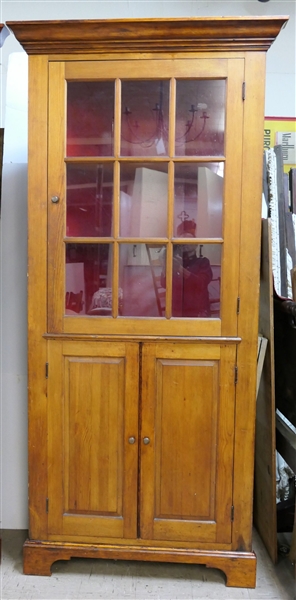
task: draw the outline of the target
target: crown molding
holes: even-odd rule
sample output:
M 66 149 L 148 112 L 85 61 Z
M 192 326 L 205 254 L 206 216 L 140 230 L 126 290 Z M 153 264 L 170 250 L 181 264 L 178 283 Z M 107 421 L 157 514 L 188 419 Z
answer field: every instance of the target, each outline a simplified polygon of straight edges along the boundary
M 289 18 L 288 16 L 269 16 L 267 17 L 217 17 L 154 19 L 87 20 L 23 21 L 12 21 L 5 23 L 28 54 L 51 54 L 62 53 L 66 54 L 114 52 L 170 52 L 183 51 L 187 52 L 200 51 L 267 51 Z

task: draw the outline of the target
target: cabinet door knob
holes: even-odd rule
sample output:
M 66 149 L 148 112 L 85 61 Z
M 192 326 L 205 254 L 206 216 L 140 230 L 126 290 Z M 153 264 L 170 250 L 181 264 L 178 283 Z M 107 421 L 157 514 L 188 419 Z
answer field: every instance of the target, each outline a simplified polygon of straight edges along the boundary
M 146 445 L 148 445 L 150 442 L 150 438 L 148 437 L 144 437 L 143 439 L 143 443 Z
M 136 440 L 135 437 L 131 436 L 128 440 L 129 444 L 134 444 Z
M 60 198 L 58 197 L 60 196 L 52 196 L 51 199 L 52 203 L 58 203 Z

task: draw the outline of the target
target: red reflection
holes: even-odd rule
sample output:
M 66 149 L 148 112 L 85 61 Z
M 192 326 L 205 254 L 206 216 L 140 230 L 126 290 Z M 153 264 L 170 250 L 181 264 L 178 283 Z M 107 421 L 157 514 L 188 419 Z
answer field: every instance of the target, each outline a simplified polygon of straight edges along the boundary
M 69 165 L 67 167 L 67 209 L 66 226 L 67 236 L 90 236 L 94 237 L 99 236 L 111 236 L 112 214 L 113 186 L 113 165 L 108 164 L 88 165 Z
M 174 317 L 195 317 L 206 318 L 211 316 L 210 301 L 208 286 L 213 278 L 213 273 L 208 258 L 196 255 L 196 245 L 185 245 L 176 247 L 174 254 L 173 265 L 173 292 L 172 313 Z
M 219 317 L 220 313 L 220 287 L 221 265 L 221 248 L 213 246 L 208 246 L 206 251 L 211 258 L 211 260 L 203 254 L 203 246 L 195 244 L 186 243 L 174 245 L 173 252 L 172 302 L 172 317 L 197 318 L 208 318 Z M 179 234 L 188 239 L 194 237 L 195 227 L 195 223 L 186 221 L 186 231 L 184 234 L 184 226 L 179 226 Z M 166 287 L 166 279 L 164 273 L 162 273 L 161 280 L 162 287 Z M 189 232 L 190 226 L 192 232 Z
M 84 81 L 86 82 L 68 82 L 67 91 L 67 156 L 111 156 L 113 153 L 113 133 L 114 111 L 114 82 Z
M 108 244 L 71 244 L 66 244 L 66 293 L 65 302 L 66 314 L 100 314 L 93 309 L 98 308 L 98 302 L 94 300 L 100 295 L 101 299 L 101 307 L 106 308 L 108 303 L 109 311 L 104 310 L 104 315 L 111 314 L 112 296 L 112 246 Z M 109 301 L 111 296 L 111 304 Z

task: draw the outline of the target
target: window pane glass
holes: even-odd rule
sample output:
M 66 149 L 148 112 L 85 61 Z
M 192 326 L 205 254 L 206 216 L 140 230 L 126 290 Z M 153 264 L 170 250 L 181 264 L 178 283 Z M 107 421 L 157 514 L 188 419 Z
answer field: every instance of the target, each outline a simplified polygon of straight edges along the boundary
M 86 81 L 82 82 L 68 82 L 67 89 L 67 156 L 109 156 L 113 155 L 113 136 L 114 114 L 114 82 L 109 82 Z
M 221 272 L 221 245 L 201 245 L 186 243 L 184 238 L 184 244 L 178 244 L 174 245 L 173 256 L 173 282 L 172 317 L 181 317 L 218 318 L 220 315 L 220 294 Z
M 186 233 L 190 234 L 194 237 L 222 237 L 222 231 L 223 181 L 224 169 L 224 163 L 201 163 L 197 164 L 184 163 L 175 165 L 174 206 L 174 235 L 180 237 Z
M 72 244 L 66 244 L 66 286 L 65 309 L 66 314 L 71 315 L 79 314 L 96 315 L 102 315 L 106 316 L 111 315 L 112 307 L 112 244 Z
M 168 191 L 168 167 L 167 163 L 154 163 L 153 165 L 148 163 L 143 163 L 139 164 L 121 164 L 120 191 L 120 235 L 123 237 L 165 237 L 167 234 L 167 213 Z
M 122 109 L 121 132 L 121 156 L 153 156 L 166 155 L 168 152 L 168 125 L 169 103 L 169 81 L 153 80 L 147 81 L 122 81 Z
M 120 244 L 120 251 L 119 271 L 120 277 L 120 288 L 122 292 L 123 299 L 122 304 L 122 315 L 126 316 L 143 317 L 159 317 L 164 316 L 165 308 L 165 247 L 160 245 L 132 244 Z
M 79 164 L 67 164 L 67 203 L 66 226 L 67 236 L 84 236 L 95 237 L 110 236 L 112 228 L 113 174 L 113 164 Z
M 224 151 L 225 107 L 225 95 L 226 85 L 225 80 L 182 80 L 177 82 L 176 103 L 176 121 L 175 144 L 175 152 L 176 156 L 187 156 L 191 155 L 204 156 L 222 156 Z

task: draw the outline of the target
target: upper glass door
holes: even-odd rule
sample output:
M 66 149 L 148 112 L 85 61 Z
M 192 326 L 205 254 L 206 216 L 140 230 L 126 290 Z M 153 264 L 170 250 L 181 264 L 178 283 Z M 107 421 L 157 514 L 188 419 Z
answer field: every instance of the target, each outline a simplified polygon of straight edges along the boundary
M 182 59 L 173 61 L 167 60 L 153 61 L 50 63 L 49 94 L 49 330 L 88 333 L 121 333 L 179 335 L 235 335 L 239 257 L 238 252 L 240 207 L 240 174 L 242 154 L 242 102 L 243 60 Z

